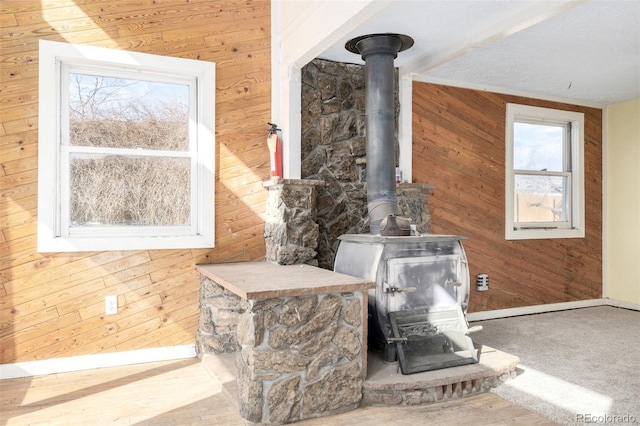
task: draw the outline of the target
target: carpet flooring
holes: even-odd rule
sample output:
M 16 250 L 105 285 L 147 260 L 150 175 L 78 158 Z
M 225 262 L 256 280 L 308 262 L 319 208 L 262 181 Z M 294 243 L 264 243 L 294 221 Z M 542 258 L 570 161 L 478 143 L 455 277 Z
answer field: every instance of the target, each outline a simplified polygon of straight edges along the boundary
M 590 423 L 609 424 L 640 424 L 640 312 L 631 310 L 607 306 L 601 306 L 548 313 L 473 322 L 469 325 L 482 325 L 484 329 L 471 335 L 475 343 L 486 345 L 519 357 L 518 376 L 494 389 L 494 393 L 525 408 L 540 414 L 560 424 L 569 425 Z

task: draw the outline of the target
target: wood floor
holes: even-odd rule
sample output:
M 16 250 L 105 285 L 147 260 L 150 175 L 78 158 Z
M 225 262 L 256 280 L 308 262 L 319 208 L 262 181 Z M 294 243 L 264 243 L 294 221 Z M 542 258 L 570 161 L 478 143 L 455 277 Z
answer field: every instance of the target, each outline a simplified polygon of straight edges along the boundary
M 183 425 L 246 425 L 221 390 L 221 385 L 208 374 L 197 359 L 188 359 L 85 371 L 0 381 L 0 424 L 5 425 Z M 489 393 L 454 401 L 426 406 L 408 407 L 369 407 L 336 416 L 316 419 L 295 423 L 301 425 L 405 425 L 413 423 L 440 425 L 511 425 L 515 424 L 550 425 L 555 423 Z

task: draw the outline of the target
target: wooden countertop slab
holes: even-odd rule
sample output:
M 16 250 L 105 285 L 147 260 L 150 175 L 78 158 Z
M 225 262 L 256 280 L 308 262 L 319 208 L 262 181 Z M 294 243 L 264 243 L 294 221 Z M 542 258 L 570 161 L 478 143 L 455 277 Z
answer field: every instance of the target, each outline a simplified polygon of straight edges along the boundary
M 282 265 L 266 262 L 241 262 L 237 263 L 205 264 L 196 265 L 196 270 L 233 293 L 248 300 L 335 293 L 365 290 L 375 288 L 375 282 L 335 272 L 309 265 Z

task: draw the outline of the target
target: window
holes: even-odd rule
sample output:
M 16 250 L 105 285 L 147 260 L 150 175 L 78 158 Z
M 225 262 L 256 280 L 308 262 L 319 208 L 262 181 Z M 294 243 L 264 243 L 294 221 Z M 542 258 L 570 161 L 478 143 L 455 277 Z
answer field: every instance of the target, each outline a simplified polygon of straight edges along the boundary
M 509 240 L 523 239 L 572 238 L 584 237 L 584 174 L 583 167 L 584 145 L 583 141 L 584 125 L 584 115 L 580 113 L 513 104 L 507 104 L 506 129 L 506 184 L 505 237 Z
M 215 67 L 214 63 L 46 41 L 40 41 L 39 163 L 38 196 L 38 250 L 42 252 L 198 248 L 213 247 L 214 165 L 214 97 Z

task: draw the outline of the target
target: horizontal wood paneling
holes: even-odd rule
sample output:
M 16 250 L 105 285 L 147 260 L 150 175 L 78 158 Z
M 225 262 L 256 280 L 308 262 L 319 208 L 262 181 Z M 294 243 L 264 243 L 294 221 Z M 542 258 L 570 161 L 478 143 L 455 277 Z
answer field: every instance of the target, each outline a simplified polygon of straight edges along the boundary
M 267 194 L 261 182 L 269 178 L 269 157 L 265 141 L 267 123 L 270 119 L 270 2 L 266 0 L 55 0 L 44 2 L 25 0 L 2 1 L 0 17 L 0 109 L 0 162 L 0 363 L 6 363 L 104 352 L 193 343 L 197 327 L 199 278 L 194 269 L 196 263 L 263 260 L 264 256 L 263 213 Z M 36 250 L 38 136 L 38 39 L 76 43 L 216 62 L 216 249 L 39 254 Z M 104 316 L 105 295 L 118 295 L 119 314 Z
M 470 312 L 588 299 L 602 297 L 602 111 L 598 109 L 472 90 L 415 82 L 413 86 L 413 182 L 435 184 L 435 189 L 429 199 L 434 233 L 458 234 L 469 238 L 464 242 L 473 284 L 477 273 L 489 273 L 490 291 L 478 293 L 472 285 Z M 585 114 L 585 161 L 586 237 L 582 239 L 569 239 L 506 241 L 504 237 L 505 171 L 505 124 L 506 104 L 510 102 L 552 108 L 577 111 Z

